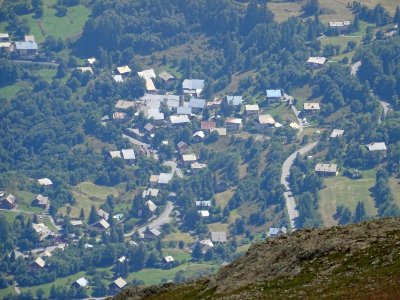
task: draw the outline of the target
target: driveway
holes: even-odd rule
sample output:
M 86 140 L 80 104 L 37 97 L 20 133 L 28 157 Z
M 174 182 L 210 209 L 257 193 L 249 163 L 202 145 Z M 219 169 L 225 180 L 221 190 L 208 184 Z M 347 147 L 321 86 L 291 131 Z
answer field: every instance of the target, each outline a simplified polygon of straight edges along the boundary
M 282 172 L 280 181 L 282 185 L 284 185 L 286 190 L 284 194 L 286 205 L 288 216 L 289 217 L 291 230 L 294 231 L 297 229 L 295 223 L 295 221 L 299 215 L 299 213 L 296 207 L 295 200 L 290 189 L 288 179 L 290 174 L 290 170 L 293 164 L 297 154 L 303 155 L 312 150 L 316 146 L 318 142 L 316 142 L 306 145 L 293 153 L 287 158 L 283 164 L 282 168 Z

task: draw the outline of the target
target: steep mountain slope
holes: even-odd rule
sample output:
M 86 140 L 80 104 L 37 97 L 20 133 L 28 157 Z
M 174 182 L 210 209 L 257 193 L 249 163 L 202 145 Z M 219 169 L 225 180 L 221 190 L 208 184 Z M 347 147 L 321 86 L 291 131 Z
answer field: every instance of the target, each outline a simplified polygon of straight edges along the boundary
M 133 288 L 124 291 L 113 299 L 269 299 L 306 298 L 317 299 L 326 298 L 367 299 L 394 299 L 400 297 L 400 219 L 384 219 L 341 227 L 335 227 L 327 229 L 317 229 L 300 231 L 277 239 L 255 244 L 248 251 L 245 256 L 224 267 L 216 275 L 195 282 L 182 285 L 168 285 L 143 289 Z

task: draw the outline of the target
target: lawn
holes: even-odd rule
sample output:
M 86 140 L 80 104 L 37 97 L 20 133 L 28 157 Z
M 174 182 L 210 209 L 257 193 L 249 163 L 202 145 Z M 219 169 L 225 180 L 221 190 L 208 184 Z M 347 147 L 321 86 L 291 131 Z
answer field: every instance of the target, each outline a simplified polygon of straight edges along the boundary
M 19 91 L 24 88 L 31 88 L 31 84 L 25 81 L 18 81 L 12 85 L 8 85 L 6 86 L 0 87 L 0 98 L 4 98 L 8 100 L 14 98 Z
M 212 232 L 218 232 L 225 231 L 227 235 L 229 235 L 229 231 L 228 229 L 230 224 L 228 223 L 215 222 L 215 223 L 208 224 L 209 231 Z
M 221 193 L 215 194 L 214 197 L 218 206 L 219 206 L 223 209 L 227 205 L 229 201 L 232 197 L 235 191 L 233 188 L 231 188 Z
M 4 289 L 0 289 L 0 299 L 6 298 L 4 297 L 10 294 L 15 295 L 16 295 L 15 291 L 14 286 L 10 286 Z
M 37 290 L 41 288 L 44 292 L 47 297 L 49 296 L 51 288 L 53 284 L 57 287 L 58 286 L 67 286 L 78 279 L 83 276 L 85 276 L 85 272 L 79 272 L 79 273 L 66 277 L 62 278 L 58 278 L 56 281 L 49 283 L 41 285 L 31 287 L 19 288 L 24 292 L 28 292 L 29 290 L 34 294 L 32 295 L 36 295 Z
M 57 38 L 60 38 L 64 40 L 77 37 L 81 32 L 86 21 L 90 15 L 90 11 L 87 7 L 80 5 L 72 7 L 68 7 L 67 15 L 63 17 L 58 17 L 55 15 L 56 11 L 52 6 L 58 2 L 54 0 L 44 1 L 44 12 L 42 17 L 38 19 L 32 14 L 23 16 L 28 22 L 30 29 L 30 33 L 34 35 L 37 42 L 42 43 L 47 35 L 51 35 Z
M 161 250 L 164 257 L 167 256 L 172 256 L 175 260 L 176 261 L 190 260 L 191 258 L 191 254 L 184 250 L 178 249 L 167 249 L 169 248 Z
M 174 241 L 178 242 L 182 240 L 183 242 L 184 240 L 185 244 L 190 244 L 195 242 L 195 240 L 189 233 L 181 232 L 174 232 L 176 233 L 171 233 L 167 235 L 163 238 L 163 242 Z
M 43 68 L 35 72 L 35 74 L 40 76 L 48 82 L 51 83 L 57 72 L 58 71 L 54 68 L 51 68 L 47 69 Z
M 4 215 L 8 223 L 13 223 L 15 219 L 15 218 L 18 214 L 22 214 L 19 212 L 11 211 L 2 211 L 4 210 L 0 211 L 0 215 Z M 44 223 L 44 225 L 48 226 L 50 229 L 56 231 L 56 229 L 53 225 L 50 220 L 47 216 L 46 216 L 41 219 L 38 221 Z M 27 218 L 33 218 L 33 214 L 22 213 Z
M 288 104 L 287 106 L 287 102 L 278 102 L 280 103 L 275 103 L 268 106 L 265 110 L 265 112 L 276 118 L 278 117 L 280 120 L 280 122 L 290 121 L 291 122 L 296 121 L 296 117 L 294 115 L 292 110 Z
M 134 273 L 130 273 L 126 281 L 130 282 L 135 279 L 143 281 L 145 285 L 151 285 L 160 284 L 162 280 L 174 280 L 175 274 L 179 271 L 184 271 L 184 275 L 188 277 L 196 276 L 204 274 L 208 274 L 217 271 L 218 267 L 210 264 L 190 263 L 186 263 L 175 268 L 167 270 L 161 269 L 144 269 L 140 271 Z
M 333 217 L 334 214 L 338 205 L 343 205 L 349 208 L 353 214 L 358 201 L 363 201 L 366 209 L 366 213 L 371 216 L 375 216 L 377 212 L 375 206 L 375 202 L 371 194 L 370 189 L 375 183 L 376 170 L 369 170 L 362 173 L 364 178 L 356 180 L 352 180 L 343 176 L 330 177 L 324 178 L 325 188 L 319 192 L 320 200 L 320 207 L 319 212 L 326 227 L 336 225 L 337 221 Z
M 347 46 L 348 42 L 353 41 L 358 45 L 359 45 L 362 39 L 362 36 L 358 36 L 351 34 L 353 35 L 347 36 L 348 35 L 332 36 L 327 36 L 320 39 L 322 46 L 324 46 L 330 44 L 335 45 L 339 45 L 342 52 Z
M 82 182 L 76 186 L 72 189 L 72 193 L 76 200 L 76 205 L 71 207 L 70 216 L 74 218 L 78 218 L 82 207 L 84 209 L 86 218 L 90 217 L 89 216 L 90 210 L 92 205 L 98 208 L 104 203 L 108 195 L 113 195 L 116 197 L 120 196 L 118 190 L 114 187 L 100 186 L 90 182 Z M 65 206 L 60 209 L 60 214 L 66 214 L 67 208 Z
M 37 194 L 34 194 L 30 192 L 24 191 L 19 191 L 15 193 L 18 202 L 17 205 L 17 209 L 20 210 L 28 212 L 44 213 L 47 212 L 43 209 L 38 207 L 31 206 L 32 200 L 36 199 Z

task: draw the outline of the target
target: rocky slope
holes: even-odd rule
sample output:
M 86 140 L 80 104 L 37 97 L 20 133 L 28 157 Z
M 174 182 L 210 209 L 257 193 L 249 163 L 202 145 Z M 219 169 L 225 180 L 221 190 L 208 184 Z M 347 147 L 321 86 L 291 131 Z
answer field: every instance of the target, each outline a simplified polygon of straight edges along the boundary
M 400 219 L 383 219 L 342 227 L 335 227 L 327 229 L 316 229 L 299 231 L 293 234 L 253 245 L 243 257 L 220 269 L 219 273 L 198 281 L 182 285 L 168 285 L 146 288 L 129 288 L 114 298 L 117 299 L 274 299 L 301 298 L 314 299 L 329 298 L 364 299 L 400 299 Z

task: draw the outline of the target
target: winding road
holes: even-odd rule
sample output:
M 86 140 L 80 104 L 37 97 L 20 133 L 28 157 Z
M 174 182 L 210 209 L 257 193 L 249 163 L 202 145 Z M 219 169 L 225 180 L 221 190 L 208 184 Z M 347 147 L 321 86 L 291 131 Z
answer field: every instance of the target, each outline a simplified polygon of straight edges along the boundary
M 148 224 L 138 229 L 137 230 L 141 236 L 146 229 L 147 227 L 150 229 L 155 229 L 153 228 L 159 229 L 162 225 L 167 224 L 169 223 L 171 219 L 170 215 L 174 207 L 173 203 L 169 201 L 167 201 L 166 206 L 163 212 L 156 218 Z M 125 237 L 129 237 L 131 236 L 135 233 L 136 229 L 135 227 L 132 231 L 124 235 Z
M 293 164 L 297 154 L 303 155 L 312 150 L 316 146 L 318 142 L 313 142 L 315 143 L 308 144 L 293 153 L 287 158 L 283 164 L 282 169 L 281 177 L 280 181 L 282 185 L 284 185 L 286 190 L 284 194 L 288 216 L 290 221 L 290 225 L 292 232 L 296 230 L 295 220 L 299 215 L 298 209 L 296 207 L 296 203 L 290 188 L 289 181 L 290 170 Z

